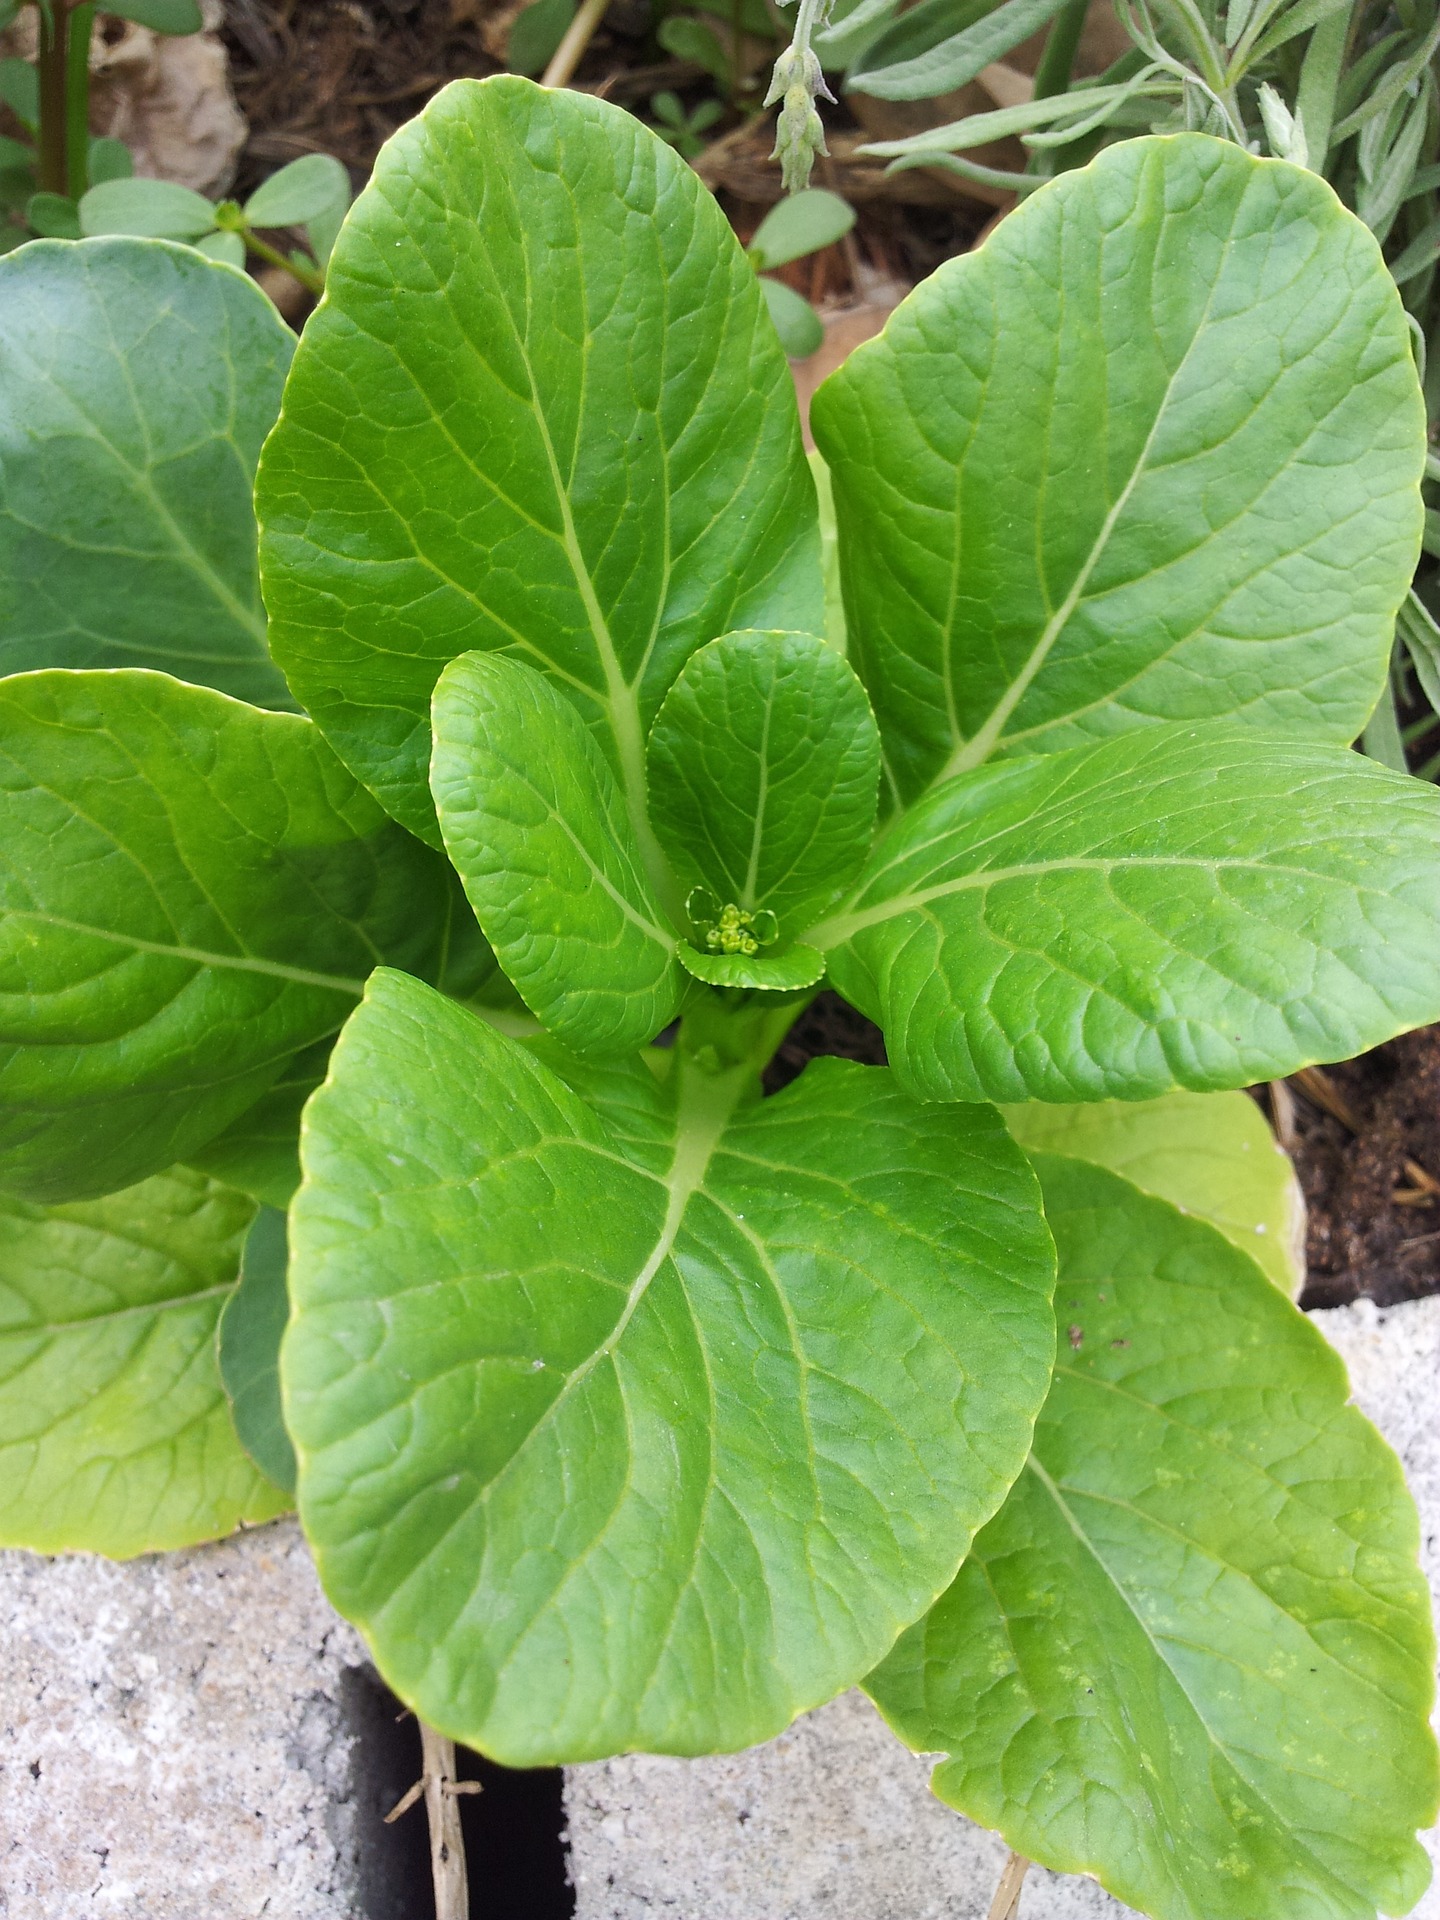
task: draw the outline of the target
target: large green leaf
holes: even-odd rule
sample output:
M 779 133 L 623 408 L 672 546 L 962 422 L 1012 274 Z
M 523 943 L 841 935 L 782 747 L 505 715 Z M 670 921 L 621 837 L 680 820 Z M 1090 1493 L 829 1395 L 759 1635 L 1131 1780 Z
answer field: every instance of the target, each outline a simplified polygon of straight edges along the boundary
M 426 778 L 431 687 L 450 658 L 477 647 L 511 652 L 546 670 L 570 695 L 612 759 L 644 841 L 643 735 L 675 673 L 698 644 L 739 626 L 821 628 L 815 498 L 802 453 L 793 389 L 753 274 L 717 205 L 685 162 L 630 114 L 592 98 L 501 76 L 451 84 L 387 145 L 330 259 L 325 302 L 308 326 L 259 478 L 263 566 L 277 652 L 297 693 L 350 764 L 413 831 L 435 837 Z
M 300 1181 L 298 1140 L 301 1114 L 307 1099 L 324 1078 L 333 1040 L 329 1036 L 302 1050 L 286 1062 L 259 1100 L 219 1133 L 189 1154 L 189 1164 L 277 1210 L 287 1207 Z
M 258 1099 L 296 1051 L 333 1030 L 358 999 L 368 972 L 383 957 L 422 971 L 434 963 L 448 900 L 438 859 L 384 817 L 306 719 L 261 711 L 151 672 L 51 672 L 0 680 L 0 1188 L 48 1201 L 110 1192 L 188 1155 Z
M 1292 1298 L 1304 1285 L 1305 1202 L 1292 1165 L 1254 1101 L 1238 1090 L 1202 1094 L 1180 1091 L 1149 1101 L 1100 1101 L 1071 1105 L 1030 1102 L 1004 1108 L 1007 1127 L 1023 1147 L 1091 1161 L 1122 1175 L 1143 1190 L 1211 1223 L 1246 1253 Z
M 1201 135 L 1126 140 L 1032 195 L 976 251 L 939 269 L 814 397 L 812 429 L 833 474 L 853 659 L 875 703 L 897 800 L 996 754 L 1041 753 L 1160 722 L 1228 715 L 1264 731 L 1342 743 L 1356 737 L 1383 684 L 1396 615 L 1420 547 L 1424 417 L 1404 313 L 1373 238 L 1316 175 Z
M 469 653 L 450 663 L 434 690 L 431 783 L 443 839 L 483 930 L 513 983 L 537 1017 L 581 1052 L 626 1052 L 649 1042 L 674 1017 L 682 988 L 676 941 L 650 884 L 629 815 L 610 767 L 573 707 L 539 672 L 504 656 Z
M 236 1285 L 241 1249 L 254 1203 L 198 1174 L 176 1169 L 99 1200 L 45 1210 L 14 1199 L 0 1200 L 0 1542 L 50 1552 L 82 1548 L 118 1557 L 188 1545 L 276 1515 L 287 1503 L 247 1457 L 236 1436 L 215 1362 L 216 1320 Z
M 988 767 L 945 784 L 890 829 L 844 908 L 805 938 L 828 953 L 833 984 L 884 1028 L 890 1063 L 923 1098 L 1074 1101 L 1242 1086 L 1317 1060 L 1345 1058 L 1440 1015 L 1440 792 L 1345 750 L 1247 735 L 1215 726 L 1155 729 L 1067 752 Z
M 1040 1155 L 1046 1207 L 1060 1249 L 1057 1316 L 1074 1324 L 1036 1433 L 1031 1465 L 974 1547 L 954 1586 L 866 1683 L 894 1727 L 917 1750 L 946 1753 L 931 1783 L 942 1799 L 1001 1832 L 1015 1849 L 1053 1869 L 1093 1873 L 1117 1897 L 1160 1920 L 1358 1920 L 1407 1912 L 1425 1887 L 1429 1864 L 1413 1836 L 1436 1815 L 1436 1755 L 1428 1724 L 1435 1648 L 1413 1504 L 1394 1455 L 1348 1400 L 1344 1368 L 1316 1330 L 1220 1234 L 1096 1167 Z
M 150 240 L 32 243 L 0 262 L 0 667 L 4 673 L 55 666 L 150 666 L 270 707 L 293 704 L 266 650 L 266 623 L 258 587 L 252 483 L 261 443 L 274 421 L 295 340 L 253 281 L 186 248 Z
M 381 970 L 339 1040 L 329 1080 L 307 1108 L 303 1183 L 291 1212 L 291 1321 L 280 1364 L 303 1518 L 329 1596 L 364 1632 L 386 1678 L 428 1721 L 513 1765 L 586 1758 L 636 1747 L 685 1753 L 737 1747 L 764 1738 L 865 1671 L 941 1587 L 1021 1466 L 1052 1358 L 1051 1250 L 1028 1167 L 991 1110 L 918 1105 L 883 1071 L 825 1059 L 772 1101 L 746 1100 L 748 1068 L 707 1077 L 673 1051 L 648 1066 L 574 1069 L 587 1103 L 539 1059 L 408 977 Z
M 646 752 L 650 802 L 655 831 L 688 891 L 699 885 L 713 892 L 718 904 L 774 914 L 781 942 L 790 939 L 842 893 L 863 865 L 873 831 L 880 760 L 879 738 L 863 688 L 843 659 L 818 637 L 782 633 L 734 633 L 694 653 L 670 690 L 651 731 Z

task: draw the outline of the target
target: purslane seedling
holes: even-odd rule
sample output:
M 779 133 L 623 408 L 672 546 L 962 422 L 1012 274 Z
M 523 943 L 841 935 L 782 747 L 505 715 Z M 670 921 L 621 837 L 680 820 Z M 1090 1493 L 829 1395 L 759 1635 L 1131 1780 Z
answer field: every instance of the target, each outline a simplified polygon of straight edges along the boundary
M 1378 694 L 1420 536 L 1424 419 L 1403 313 L 1372 238 L 1313 176 L 1199 135 L 1125 143 L 1036 193 L 973 255 L 945 266 L 818 393 L 812 419 L 836 503 L 846 648 L 825 597 L 817 503 L 785 364 L 749 264 L 692 172 L 639 123 L 605 104 L 506 78 L 451 86 L 387 147 L 341 234 L 258 471 L 268 649 L 302 715 L 284 711 L 244 618 L 198 673 L 178 634 L 119 671 L 93 573 L 76 569 L 86 634 L 17 598 L 0 638 L 23 670 L 0 684 L 6 1316 L 0 1339 L 0 1522 L 13 1542 L 132 1552 L 207 1536 L 284 1504 L 227 1424 L 221 1368 L 254 1459 L 289 1480 L 326 1587 L 400 1695 L 434 1726 L 511 1764 L 742 1747 L 859 1682 L 905 1740 L 944 1758 L 935 1789 L 1035 1860 L 1082 1872 L 1162 1920 L 1274 1920 L 1405 1911 L 1429 1871 L 1414 1833 L 1435 1815 L 1431 1630 L 1413 1508 L 1392 1454 L 1347 1402 L 1343 1368 L 1286 1297 L 1288 1189 L 1239 1088 L 1440 1018 L 1440 796 L 1349 751 Z M 42 311 L 59 275 L 158 276 L 253 323 L 261 300 L 232 270 L 155 241 L 36 245 L 0 266 L 21 314 Z M 761 1071 L 823 983 L 881 1023 L 891 1067 L 819 1060 L 770 1098 Z M 239 509 L 208 551 L 158 510 L 165 467 L 123 510 L 200 591 L 254 608 Z M 60 399 L 16 400 L 0 347 L 5 540 L 83 545 L 86 525 L 53 509 L 29 535 L 11 477 Z M 148 1281 L 115 1253 L 138 1209 L 193 1251 Z M 82 459 L 60 425 L 45 429 L 84 475 L 137 439 L 134 415 L 95 407 Z M 268 1205 L 236 1272 L 236 1190 Z M 1243 1175 L 1191 1170 L 1202 1137 Z M 182 1443 L 207 1392 L 208 1450 Z

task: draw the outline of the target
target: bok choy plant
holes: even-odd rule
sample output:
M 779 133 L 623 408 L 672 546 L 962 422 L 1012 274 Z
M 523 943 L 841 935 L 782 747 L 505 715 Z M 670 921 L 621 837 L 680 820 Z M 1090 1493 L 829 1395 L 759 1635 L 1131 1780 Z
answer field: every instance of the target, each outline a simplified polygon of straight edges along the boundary
M 37 242 L 0 264 L 15 322 L 0 345 L 0 473 L 11 578 L 0 698 L 2 973 L 0 1524 L 12 1543 L 132 1553 L 216 1534 L 296 1500 L 326 1588 L 399 1694 L 434 1726 L 512 1765 L 744 1747 L 858 1681 L 912 1747 L 942 1754 L 935 1790 L 1046 1865 L 1083 1872 L 1163 1920 L 1288 1920 L 1405 1912 L 1429 1871 L 1414 1834 L 1435 1814 L 1431 1630 L 1413 1509 L 1394 1456 L 1351 1406 L 1341 1364 L 1290 1301 L 1278 1190 L 1200 1192 L 1182 1143 L 1206 1134 L 1241 1162 L 1261 1122 L 1238 1089 L 1440 1018 L 1440 794 L 1350 750 L 1377 698 L 1421 537 L 1424 413 L 1402 307 L 1373 237 L 1312 173 L 1199 134 L 1126 142 L 1038 190 L 975 254 L 942 267 L 817 394 L 812 423 L 833 487 L 847 648 L 826 616 L 817 499 L 785 364 L 750 263 L 681 158 L 619 109 L 512 77 L 451 85 L 390 143 L 344 226 L 289 374 L 286 336 L 236 270 L 162 241 Z M 824 982 L 884 1028 L 888 1069 L 823 1058 L 768 1098 L 761 1073 Z M 146 380 L 158 286 L 198 374 L 184 409 Z M 259 469 L 261 614 L 242 488 L 285 380 Z

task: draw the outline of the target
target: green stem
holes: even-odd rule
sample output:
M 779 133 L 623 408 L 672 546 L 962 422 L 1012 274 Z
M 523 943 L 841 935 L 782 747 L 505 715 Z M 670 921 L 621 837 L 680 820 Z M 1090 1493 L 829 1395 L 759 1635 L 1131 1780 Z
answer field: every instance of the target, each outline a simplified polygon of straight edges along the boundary
M 324 275 L 318 268 L 309 268 L 287 257 L 261 239 L 248 226 L 242 229 L 242 237 L 247 248 L 259 258 L 288 272 L 309 290 L 318 296 L 324 292 Z
M 1068 0 L 1053 22 L 1035 76 L 1034 98 L 1055 97 L 1068 91 L 1072 77 L 1074 64 L 1088 9 L 1088 0 Z
M 37 183 L 40 190 L 65 196 L 69 193 L 67 114 L 68 62 L 68 18 L 64 0 L 49 0 L 49 4 L 40 8 L 38 53 L 39 128 L 38 132 Z
M 75 6 L 69 17 L 66 71 L 66 108 L 68 192 L 77 201 L 88 188 L 89 118 L 89 57 L 92 29 L 96 6 L 89 0 L 83 0 L 82 4 Z M 52 0 L 52 5 L 59 5 L 61 0 Z

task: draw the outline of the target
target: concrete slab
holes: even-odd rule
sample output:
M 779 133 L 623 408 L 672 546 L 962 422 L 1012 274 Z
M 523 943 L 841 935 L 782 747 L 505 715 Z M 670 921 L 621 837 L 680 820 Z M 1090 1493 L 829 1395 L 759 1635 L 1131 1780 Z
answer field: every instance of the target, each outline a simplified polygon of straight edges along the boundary
M 741 1755 L 693 1761 L 636 1756 L 567 1770 L 566 1796 L 578 1920 L 902 1920 L 984 1920 L 1006 1854 L 1001 1841 L 941 1806 L 927 1791 L 928 1763 L 904 1750 L 861 1696 L 852 1694 L 806 1717 L 769 1745 Z M 1440 1596 L 1440 1296 L 1381 1312 L 1368 1302 L 1314 1316 L 1350 1366 L 1354 1397 L 1401 1453 L 1421 1508 L 1426 1570 Z M 1128 1911 L 1090 1881 L 1031 1869 L 1020 1903 L 1020 1920 L 1116 1920 Z M 1415 1909 L 1414 1920 L 1440 1920 L 1439 1882 Z
M 117 1565 L 85 1554 L 49 1560 L 17 1552 L 0 1553 L 0 1605 L 5 1654 L 0 1663 L 0 1914 L 9 1920 L 257 1920 L 411 1920 L 399 1889 L 389 1887 L 379 1814 L 396 1798 L 386 1782 L 367 1779 L 355 1761 L 368 1721 L 394 1719 L 355 1635 L 325 1602 L 297 1525 L 282 1521 L 214 1546 Z

